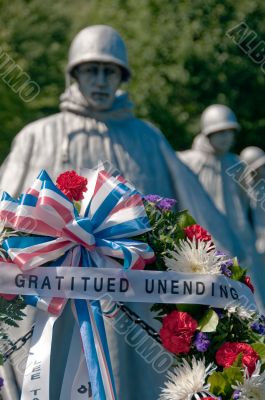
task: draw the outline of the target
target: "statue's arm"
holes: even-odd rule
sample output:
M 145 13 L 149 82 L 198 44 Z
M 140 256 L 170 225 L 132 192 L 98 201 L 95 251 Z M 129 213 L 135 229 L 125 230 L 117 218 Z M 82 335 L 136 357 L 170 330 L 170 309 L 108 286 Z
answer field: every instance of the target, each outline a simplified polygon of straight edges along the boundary
M 33 144 L 33 136 L 30 130 L 26 127 L 15 137 L 12 143 L 11 150 L 9 154 L 2 164 L 0 168 L 0 189 L 6 191 L 11 195 L 16 196 L 20 194 L 23 184 L 23 182 L 27 174 L 30 162 Z

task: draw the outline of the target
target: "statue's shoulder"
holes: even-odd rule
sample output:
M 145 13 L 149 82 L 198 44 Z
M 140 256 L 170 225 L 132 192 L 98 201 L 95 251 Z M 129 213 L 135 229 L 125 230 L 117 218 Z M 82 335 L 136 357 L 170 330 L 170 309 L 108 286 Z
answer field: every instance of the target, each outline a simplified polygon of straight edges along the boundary
M 133 119 L 135 126 L 138 130 L 139 134 L 142 134 L 151 135 L 156 138 L 159 139 L 163 138 L 164 136 L 160 130 L 152 123 L 149 121 L 142 119 L 141 119 L 134 117 Z
M 46 117 L 44 117 L 29 123 L 18 133 L 17 137 L 22 138 L 20 137 L 24 137 L 33 136 L 34 137 L 39 135 L 45 130 L 51 126 L 58 124 L 61 120 L 61 113 L 57 113 Z
M 225 156 L 229 163 L 232 164 L 236 164 L 240 162 L 241 160 L 239 156 L 240 155 L 238 155 L 234 153 L 228 152 Z

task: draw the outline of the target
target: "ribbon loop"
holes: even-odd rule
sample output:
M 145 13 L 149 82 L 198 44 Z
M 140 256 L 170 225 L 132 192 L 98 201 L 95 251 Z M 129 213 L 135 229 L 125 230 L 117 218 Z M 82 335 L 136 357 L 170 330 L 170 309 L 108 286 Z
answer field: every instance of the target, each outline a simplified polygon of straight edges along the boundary
M 81 205 L 82 214 L 79 215 L 73 204 L 54 184 L 45 170 L 41 172 L 31 188 L 18 199 L 14 199 L 5 192 L 0 203 L 0 219 L 9 227 L 32 236 L 22 236 L 10 237 L 3 242 L 3 247 L 8 253 L 12 261 L 18 265 L 22 270 L 29 270 L 49 263 L 53 266 L 58 262 L 65 263 L 59 258 L 63 257 L 68 260 L 70 266 L 97 267 L 114 267 L 142 269 L 146 263 L 154 260 L 154 252 L 147 244 L 130 238 L 144 233 L 150 230 L 149 222 L 140 196 L 132 186 L 121 176 L 113 177 L 104 170 L 100 168 L 89 173 L 88 190 Z M 94 306 L 84 300 L 76 299 L 75 305 L 86 359 L 91 379 L 93 398 L 99 400 L 108 399 L 117 400 L 102 316 L 99 302 Z M 41 309 L 58 315 L 65 305 L 66 299 L 54 298 L 50 300 L 42 299 L 37 296 L 32 296 L 28 299 L 30 304 L 35 305 Z M 121 260 L 121 264 L 116 261 Z

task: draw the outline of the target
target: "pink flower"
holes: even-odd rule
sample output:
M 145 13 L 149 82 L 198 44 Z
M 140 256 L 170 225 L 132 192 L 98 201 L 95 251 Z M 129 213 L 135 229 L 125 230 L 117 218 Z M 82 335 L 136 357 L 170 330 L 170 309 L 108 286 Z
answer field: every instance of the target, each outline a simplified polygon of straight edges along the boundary
M 189 353 L 193 336 L 196 329 L 198 325 L 196 320 L 195 320 L 186 312 L 177 311 L 173 311 L 163 318 L 163 325 L 160 331 L 160 336 L 164 347 L 171 352 L 175 354 L 185 353 Z
M 59 175 L 56 181 L 57 187 L 71 200 L 78 201 L 83 199 L 83 193 L 87 191 L 87 179 L 83 177 L 78 175 L 74 170 L 70 171 L 67 171 Z
M 205 229 L 199 225 L 195 224 L 184 228 L 184 231 L 186 235 L 186 237 L 192 241 L 194 237 L 197 241 L 199 241 L 198 240 L 207 242 L 212 240 L 210 233 Z

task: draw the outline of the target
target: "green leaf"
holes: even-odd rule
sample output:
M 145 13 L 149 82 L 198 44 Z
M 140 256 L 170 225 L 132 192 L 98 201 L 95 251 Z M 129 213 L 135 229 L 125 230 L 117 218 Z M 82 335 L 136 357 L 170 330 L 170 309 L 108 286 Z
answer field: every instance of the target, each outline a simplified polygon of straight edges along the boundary
M 231 273 L 232 271 L 231 279 L 237 280 L 239 281 L 243 279 L 245 277 L 246 273 L 246 269 L 244 269 L 238 265 L 234 265 L 230 267 Z
M 261 359 L 261 360 L 263 364 L 265 361 L 265 344 L 261 343 L 257 343 L 259 342 L 251 344 L 251 347 L 257 352 Z
M 227 389 L 227 381 L 221 372 L 215 372 L 208 378 L 208 382 L 210 385 L 210 389 L 212 393 L 218 396 L 220 395 L 224 395 L 226 393 Z
M 232 363 L 233 367 L 235 367 L 242 368 L 243 364 L 242 363 L 243 353 L 240 353 L 237 357 L 233 364 Z
M 0 320 L 4 323 L 11 326 L 16 327 L 19 325 L 15 322 L 22 320 L 25 315 L 22 310 L 26 307 L 26 305 L 24 301 L 21 297 L 18 297 L 11 301 L 8 301 L 3 298 L 0 298 Z
M 190 225 L 196 224 L 196 222 L 192 216 L 191 216 L 187 210 L 185 210 L 178 213 L 178 224 L 181 229 L 182 229 Z
M 241 370 L 241 369 L 242 368 L 233 366 L 225 369 L 221 372 L 215 372 L 208 378 L 208 382 L 210 385 L 210 391 L 214 394 L 219 396 L 223 396 L 226 399 L 230 399 L 230 395 L 231 397 L 233 392 L 232 385 L 237 385 L 237 382 L 242 382 L 243 378 Z
M 207 311 L 203 317 L 199 322 L 199 324 L 198 329 L 202 331 L 203 332 L 215 332 L 218 324 L 219 322 L 219 318 L 217 314 L 214 310 L 211 309 Z

